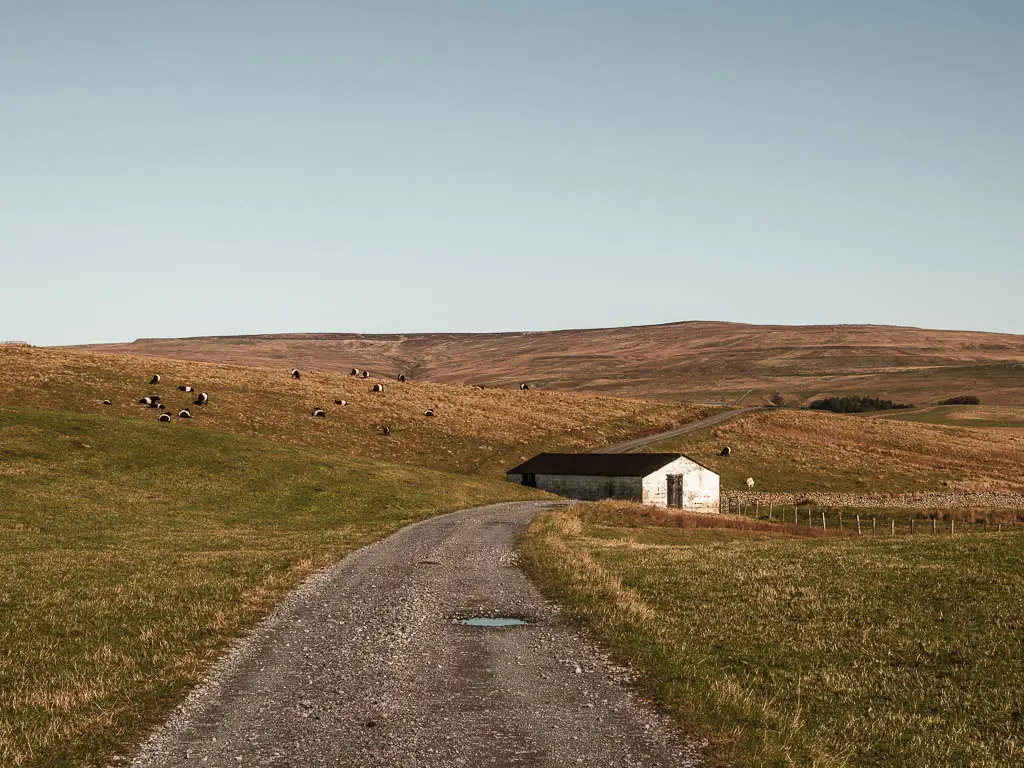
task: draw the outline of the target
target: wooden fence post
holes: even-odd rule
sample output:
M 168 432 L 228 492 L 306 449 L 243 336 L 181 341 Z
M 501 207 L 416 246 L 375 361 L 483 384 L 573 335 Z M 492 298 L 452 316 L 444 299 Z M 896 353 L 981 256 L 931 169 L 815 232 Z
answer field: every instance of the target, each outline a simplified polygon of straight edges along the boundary
M 891 521 L 891 536 L 895 536 L 895 521 L 893 518 Z
M 822 515 L 823 530 L 827 530 L 826 523 L 826 516 L 824 511 L 823 510 Z
M 856 516 L 857 532 L 858 536 L 861 535 L 861 526 L 860 517 L 858 513 Z
M 876 518 L 872 516 L 872 536 L 876 535 Z
M 914 518 L 911 518 L 910 525 L 910 532 L 912 536 L 914 534 L 914 530 L 915 522 Z
M 955 526 L 954 520 L 952 516 L 950 518 L 950 534 L 953 535 Z

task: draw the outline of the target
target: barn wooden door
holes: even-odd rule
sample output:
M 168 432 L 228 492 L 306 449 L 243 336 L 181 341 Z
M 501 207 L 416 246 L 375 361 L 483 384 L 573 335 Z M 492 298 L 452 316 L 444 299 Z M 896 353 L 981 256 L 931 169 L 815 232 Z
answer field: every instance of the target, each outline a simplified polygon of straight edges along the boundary
M 683 496 L 683 479 L 682 475 L 667 475 L 667 503 L 669 507 L 678 508 L 682 508 Z

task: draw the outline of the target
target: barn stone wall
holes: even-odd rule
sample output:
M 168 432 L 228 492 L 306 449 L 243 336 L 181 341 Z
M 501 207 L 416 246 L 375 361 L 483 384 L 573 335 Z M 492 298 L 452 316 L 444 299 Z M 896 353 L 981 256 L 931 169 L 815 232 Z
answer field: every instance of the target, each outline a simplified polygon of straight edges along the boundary
M 642 477 L 619 477 L 535 474 L 536 487 L 541 490 L 572 499 L 591 501 L 607 499 L 642 501 Z M 522 475 L 509 473 L 507 477 L 508 481 L 515 483 L 522 483 Z

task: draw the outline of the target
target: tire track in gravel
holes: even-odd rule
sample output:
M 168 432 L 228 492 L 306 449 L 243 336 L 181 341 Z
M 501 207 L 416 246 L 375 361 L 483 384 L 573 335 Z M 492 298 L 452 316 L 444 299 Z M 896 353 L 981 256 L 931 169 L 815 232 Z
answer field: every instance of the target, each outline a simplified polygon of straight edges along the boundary
M 516 566 L 515 551 L 519 535 L 534 514 L 551 504 L 525 501 L 471 509 L 423 521 L 356 552 L 309 580 L 240 643 L 164 725 L 153 733 L 132 764 L 137 768 L 175 768 L 179 766 L 266 766 L 296 768 L 319 766 L 691 766 L 703 764 L 702 748 L 630 691 L 628 675 L 583 639 L 541 595 Z M 460 625 L 455 618 L 469 615 L 508 615 L 528 618 L 530 625 L 508 629 L 482 629 Z

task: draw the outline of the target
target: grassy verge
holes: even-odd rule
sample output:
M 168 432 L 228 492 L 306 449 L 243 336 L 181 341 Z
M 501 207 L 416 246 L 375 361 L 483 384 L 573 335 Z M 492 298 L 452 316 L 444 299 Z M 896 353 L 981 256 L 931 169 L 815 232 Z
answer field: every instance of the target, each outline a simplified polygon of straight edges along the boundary
M 249 626 L 285 592 L 317 568 L 408 523 L 445 511 L 512 498 L 526 498 L 528 490 L 498 482 L 342 457 L 323 451 L 138 419 L 91 414 L 80 415 L 0 408 L 0 766 L 94 766 L 135 740 L 194 684 L 228 641 Z
M 862 538 L 739 519 L 657 514 L 628 505 L 605 503 L 561 510 L 539 516 L 523 539 L 523 565 L 549 596 L 560 601 L 621 659 L 635 666 L 646 689 L 687 725 L 708 734 L 719 762 L 747 766 L 1009 766 L 1024 761 L 1024 665 L 1019 664 L 1024 628 L 1023 534 L 985 536 Z

